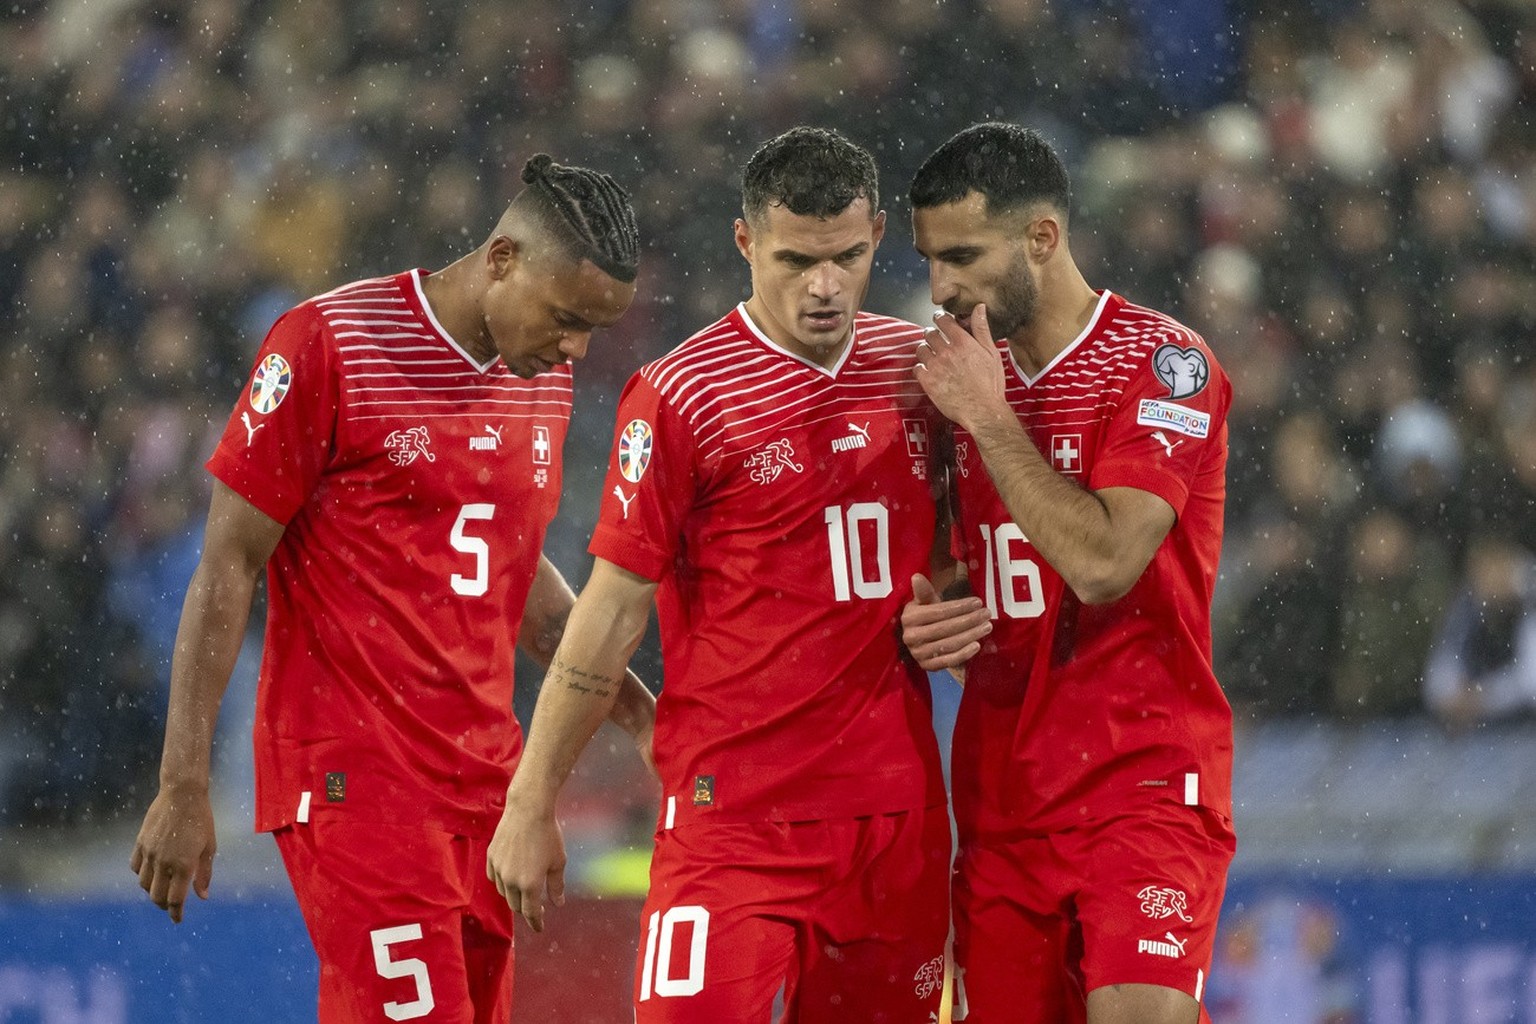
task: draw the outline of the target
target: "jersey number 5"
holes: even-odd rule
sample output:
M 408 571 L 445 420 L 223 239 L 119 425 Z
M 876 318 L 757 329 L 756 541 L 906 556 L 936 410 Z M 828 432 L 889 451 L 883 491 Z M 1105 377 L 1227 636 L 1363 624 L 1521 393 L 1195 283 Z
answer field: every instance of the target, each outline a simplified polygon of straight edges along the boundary
M 474 597 L 482 596 L 488 591 L 488 572 L 489 546 L 483 538 L 465 535 L 464 529 L 466 522 L 473 520 L 491 520 L 496 506 L 486 503 L 463 505 L 451 532 L 450 542 L 454 550 L 475 556 L 475 574 L 471 577 L 455 573 L 450 576 L 450 583 L 453 590 L 460 595 Z
M 889 545 L 889 516 L 887 508 L 878 502 L 860 502 L 847 507 L 829 506 L 823 511 L 827 529 L 834 596 L 837 601 L 849 601 L 855 596 L 866 599 L 881 599 L 892 593 Z M 866 544 L 873 540 L 873 551 L 866 550 Z
M 387 1001 L 382 1008 L 385 1016 L 392 1021 L 404 1021 L 424 1017 L 434 1009 L 435 1003 L 426 964 L 418 958 L 391 959 L 389 946 L 399 943 L 420 940 L 424 934 L 420 923 L 374 930 L 369 933 L 377 973 L 386 979 L 411 978 L 416 985 L 416 998 L 408 1002 Z

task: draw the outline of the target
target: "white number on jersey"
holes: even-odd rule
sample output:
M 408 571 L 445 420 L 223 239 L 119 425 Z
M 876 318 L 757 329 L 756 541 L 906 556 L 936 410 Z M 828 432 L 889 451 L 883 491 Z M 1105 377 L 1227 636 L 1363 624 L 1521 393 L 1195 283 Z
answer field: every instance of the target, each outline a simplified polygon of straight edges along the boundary
M 474 597 L 482 596 L 488 591 L 488 569 L 489 547 L 485 539 L 464 534 L 465 522 L 472 520 L 491 520 L 496 506 L 484 503 L 463 505 L 451 532 L 450 542 L 453 549 L 475 556 L 475 573 L 472 578 L 455 573 L 450 576 L 451 588 L 460 595 Z
M 837 601 L 851 601 L 853 595 L 867 599 L 879 599 L 890 595 L 892 591 L 889 546 L 889 517 L 887 508 L 878 502 L 859 502 L 844 509 L 831 505 L 823 511 L 827 527 L 834 595 Z M 874 579 L 870 578 L 864 547 L 865 536 L 860 527 L 871 523 L 875 547 L 873 558 Z
M 1026 536 L 1015 523 L 1007 522 L 992 528 L 986 525 L 980 527 L 985 549 L 985 602 L 993 619 L 999 618 L 999 594 L 1002 613 L 1011 618 L 1032 618 L 1040 616 L 1045 608 L 1039 566 L 1032 559 L 1015 556 L 1014 546 L 1028 544 Z
M 412 977 L 416 984 L 416 998 L 409 1002 L 384 1002 L 383 1009 L 385 1016 L 394 1021 L 412 1020 L 426 1016 L 433 1010 L 435 1003 L 426 965 L 421 959 L 411 958 L 391 961 L 388 948 L 394 944 L 422 939 L 421 924 L 410 924 L 371 931 L 370 936 L 377 973 L 387 979 Z
M 692 996 L 703 990 L 705 979 L 705 957 L 709 918 L 707 909 L 696 904 L 670 908 L 665 913 L 653 912 L 649 919 L 639 1001 L 647 1001 L 653 994 L 659 997 Z M 693 928 L 685 973 L 678 977 L 681 972 L 672 962 L 674 933 L 677 923 L 692 923 Z

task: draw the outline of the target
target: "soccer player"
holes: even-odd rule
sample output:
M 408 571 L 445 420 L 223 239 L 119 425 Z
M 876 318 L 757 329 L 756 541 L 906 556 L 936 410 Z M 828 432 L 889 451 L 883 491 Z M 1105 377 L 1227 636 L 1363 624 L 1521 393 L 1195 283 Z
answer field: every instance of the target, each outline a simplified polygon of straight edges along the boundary
M 635 1014 L 640 1024 L 766 1020 L 780 990 L 789 1021 L 924 1021 L 938 1012 L 948 913 L 949 830 L 926 676 L 900 647 L 898 621 L 908 578 L 929 568 L 936 537 L 930 408 L 910 372 L 920 328 L 860 311 L 885 223 L 871 155 L 834 132 L 800 126 L 764 144 L 745 167 L 735 243 L 751 268 L 751 298 L 632 377 L 620 401 L 617 436 L 591 549 L 597 559 L 545 681 L 487 866 L 498 887 L 535 928 L 542 928 L 545 896 L 562 901 L 563 842 L 555 816 L 556 792 L 607 710 L 656 598 L 667 678 L 657 705 L 655 752 L 663 793 L 634 981 Z
M 319 1020 L 326 1023 L 386 1020 L 506 1021 L 510 1018 L 512 914 L 483 876 L 484 856 L 523 740 L 511 710 L 515 645 L 547 664 L 574 598 L 540 548 L 562 487 L 560 454 L 571 410 L 571 362 L 585 355 L 593 330 L 614 324 L 634 298 L 639 244 L 627 194 L 606 175 L 556 164 L 542 154 L 527 162 L 520 191 L 483 245 L 437 274 L 419 270 L 350 284 L 305 302 L 278 319 L 261 348 L 252 378 L 207 466 L 216 479 L 202 556 L 186 598 L 175 650 L 159 793 L 148 810 L 130 861 L 143 889 L 179 923 L 189 885 L 207 899 L 216 842 L 209 796 L 210 737 L 264 566 L 270 601 L 256 718 L 256 828 L 274 833 L 320 960 Z M 638 680 L 627 676 L 614 716 L 646 748 L 654 704 Z
M 1083 1021 L 1093 1024 L 1189 1024 L 1205 1016 L 1200 1005 L 1234 841 L 1230 820 L 1231 712 L 1211 668 L 1210 605 L 1221 539 L 1230 385 L 1204 340 L 1172 318 L 1088 286 L 1068 245 L 1068 176 L 1058 156 L 1037 132 L 1006 124 L 983 124 L 961 131 L 926 159 L 910 187 L 917 249 L 929 261 L 932 298 L 944 310 L 920 347 L 915 377 L 953 426 L 958 551 L 972 591 L 983 598 L 996 627 L 969 662 L 951 758 L 959 841 L 956 881 L 956 1019 L 975 1023 Z M 914 603 L 905 611 L 906 641 L 923 664 L 936 668 L 954 658 L 943 605 Z

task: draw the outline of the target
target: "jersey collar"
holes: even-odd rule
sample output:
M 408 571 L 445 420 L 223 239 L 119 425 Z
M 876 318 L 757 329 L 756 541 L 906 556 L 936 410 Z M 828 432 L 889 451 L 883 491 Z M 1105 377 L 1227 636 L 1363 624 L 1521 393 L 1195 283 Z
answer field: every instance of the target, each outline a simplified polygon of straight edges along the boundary
M 747 311 L 745 301 L 735 307 L 742 323 L 750 335 L 767 347 L 777 353 L 823 375 L 835 379 L 852 354 L 857 340 L 857 324 L 858 310 L 854 315 L 854 323 L 850 330 L 849 339 L 838 359 L 832 366 L 826 367 L 792 352 L 770 339 L 755 323 Z
M 499 355 L 494 355 L 487 361 L 483 363 L 477 361 L 462 347 L 440 323 L 430 305 L 424 291 L 423 282 L 429 271 L 418 268 L 407 272 L 413 288 L 415 297 L 425 317 L 443 342 L 480 373 L 484 374 L 492 371 L 500 359 Z

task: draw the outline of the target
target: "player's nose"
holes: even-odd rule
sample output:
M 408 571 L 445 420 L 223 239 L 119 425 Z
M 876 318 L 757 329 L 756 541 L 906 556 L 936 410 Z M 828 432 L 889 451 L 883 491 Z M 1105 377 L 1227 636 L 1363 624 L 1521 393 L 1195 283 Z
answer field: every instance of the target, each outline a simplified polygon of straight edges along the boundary
M 559 350 L 565 357 L 574 362 L 586 358 L 591 336 L 590 330 L 582 332 L 570 332 L 563 335 L 559 344 Z
M 944 306 L 958 295 L 958 286 L 942 265 L 935 261 L 930 263 L 929 269 L 931 300 L 935 305 Z
M 816 265 L 809 273 L 809 289 L 811 294 L 818 299 L 831 299 L 841 292 L 842 276 L 840 269 L 830 262 L 824 262 Z

